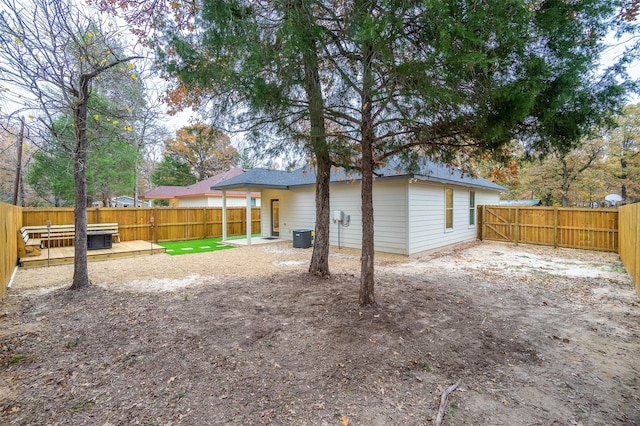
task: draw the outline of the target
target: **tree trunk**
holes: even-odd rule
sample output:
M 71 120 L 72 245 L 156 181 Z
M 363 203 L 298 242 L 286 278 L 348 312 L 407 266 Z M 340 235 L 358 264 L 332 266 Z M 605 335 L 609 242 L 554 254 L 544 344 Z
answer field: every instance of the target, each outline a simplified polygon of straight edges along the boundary
M 372 188 L 373 174 L 373 165 L 371 141 L 366 142 L 367 138 L 363 138 L 361 195 L 362 229 L 361 270 L 361 276 L 359 296 L 359 301 L 360 305 L 371 305 L 375 304 L 374 284 L 374 225 Z
M 76 290 L 86 288 L 90 285 L 87 260 L 87 207 L 86 168 L 88 144 L 86 130 L 87 107 L 89 92 L 89 77 L 82 75 L 80 79 L 80 84 L 77 103 L 74 109 L 74 119 L 76 143 L 74 155 L 75 206 L 74 211 L 75 217 L 74 222 L 75 228 L 74 251 L 74 273 L 71 289 Z
M 568 196 L 570 188 L 570 175 L 567 164 L 565 157 L 561 159 L 562 169 L 561 192 L 562 190 L 561 199 L 561 205 L 566 208 L 569 204 L 569 198 Z
M 330 196 L 330 172 L 331 164 L 317 162 L 316 191 L 315 196 L 316 214 L 315 237 L 312 256 L 309 268 L 309 273 L 322 276 L 328 276 L 330 273 L 328 260 L 329 254 Z
M 318 69 L 317 37 L 313 31 L 315 22 L 304 0 L 292 5 L 295 9 L 292 18 L 297 19 L 300 30 L 298 42 L 301 49 L 305 76 L 304 86 L 309 106 L 310 134 L 310 146 L 315 156 L 317 169 L 315 201 L 316 209 L 315 239 L 312 256 L 309 268 L 309 273 L 323 276 L 329 276 L 329 235 L 330 213 L 330 174 L 332 163 L 326 137 L 326 131 L 324 117 L 324 103 Z
M 621 168 L 621 178 L 622 182 L 621 187 L 621 191 L 620 195 L 622 199 L 622 200 L 626 202 L 627 198 L 627 190 L 625 182 L 628 177 L 628 173 L 627 162 L 625 158 L 621 158 L 620 160 Z
M 16 169 L 16 175 L 14 184 L 13 201 L 13 205 L 19 206 L 18 201 L 20 197 L 20 191 L 23 179 L 22 176 L 22 156 L 24 140 L 24 119 L 20 119 L 21 124 L 20 131 L 19 135 L 16 141 L 17 154 Z M 24 194 L 22 197 L 22 204 L 24 207 Z
M 137 156 L 134 162 L 134 169 L 133 173 L 134 175 L 133 196 L 133 206 L 131 207 L 137 208 L 138 206 L 139 197 L 138 184 L 138 172 L 139 174 L 138 167 L 138 158 Z M 137 151 L 139 154 L 140 152 L 139 147 Z
M 373 130 L 372 103 L 371 89 L 373 85 L 373 77 L 370 65 L 373 55 L 373 50 L 370 45 L 362 49 L 365 54 L 363 58 L 363 84 L 361 104 L 361 146 L 362 150 L 361 181 L 362 242 L 361 255 L 361 278 L 359 296 L 360 305 L 375 305 L 374 284 L 374 219 L 372 187 L 373 179 L 373 141 L 374 137 Z

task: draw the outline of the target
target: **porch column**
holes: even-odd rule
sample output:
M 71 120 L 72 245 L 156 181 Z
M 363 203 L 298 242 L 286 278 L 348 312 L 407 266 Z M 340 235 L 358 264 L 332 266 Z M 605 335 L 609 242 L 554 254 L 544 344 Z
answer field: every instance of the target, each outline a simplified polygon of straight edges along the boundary
M 251 201 L 251 191 L 247 189 L 246 196 L 246 231 L 247 245 L 251 245 L 251 234 L 252 229 L 251 225 L 252 223 L 251 218 L 252 220 Z
M 227 239 L 227 218 L 226 197 L 226 191 L 222 189 L 222 241 L 226 241 Z

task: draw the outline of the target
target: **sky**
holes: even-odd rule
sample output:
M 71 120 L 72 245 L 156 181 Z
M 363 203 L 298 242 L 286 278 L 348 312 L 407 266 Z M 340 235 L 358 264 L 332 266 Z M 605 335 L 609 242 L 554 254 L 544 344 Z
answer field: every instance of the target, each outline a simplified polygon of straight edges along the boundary
M 610 47 L 606 49 L 601 57 L 601 61 L 604 66 L 610 65 L 620 58 L 625 49 L 633 44 L 640 36 L 635 37 L 635 41 L 633 37 L 626 37 L 617 41 L 612 33 L 611 35 L 604 40 L 606 44 L 610 45 Z M 635 61 L 628 69 L 631 79 L 640 80 L 640 57 L 637 57 Z M 636 94 L 631 96 L 628 104 L 635 104 L 640 102 L 640 96 Z

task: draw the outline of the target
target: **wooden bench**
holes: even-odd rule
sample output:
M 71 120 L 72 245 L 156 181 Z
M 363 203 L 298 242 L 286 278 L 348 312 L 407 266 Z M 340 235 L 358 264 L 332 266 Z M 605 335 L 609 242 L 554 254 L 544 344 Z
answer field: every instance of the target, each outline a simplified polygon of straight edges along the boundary
M 66 225 L 36 226 L 27 226 L 23 227 L 27 232 L 31 238 L 40 239 L 40 246 L 44 248 L 49 246 L 56 247 L 72 245 L 75 237 L 75 226 L 72 224 L 64 224 Z M 96 223 L 87 225 L 87 232 L 106 232 L 111 233 L 113 241 L 120 242 L 118 223 Z
M 41 240 L 38 238 L 31 238 L 29 232 L 23 227 L 18 231 L 20 235 L 19 242 L 19 257 L 32 256 L 39 256 L 41 253 Z
M 51 225 L 49 228 L 45 226 L 36 228 L 34 231 L 39 233 L 43 248 L 66 246 L 72 246 L 75 235 L 75 229 L 74 225 Z

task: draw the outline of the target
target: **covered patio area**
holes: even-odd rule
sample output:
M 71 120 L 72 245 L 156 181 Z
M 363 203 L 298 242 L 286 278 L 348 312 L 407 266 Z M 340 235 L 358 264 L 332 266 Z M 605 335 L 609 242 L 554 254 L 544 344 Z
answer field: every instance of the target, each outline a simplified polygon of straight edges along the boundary
M 220 243 L 231 245 L 241 246 L 254 245 L 276 243 L 286 241 L 278 237 L 258 237 L 254 236 L 249 238 L 246 237 L 234 239 L 225 239 Z

